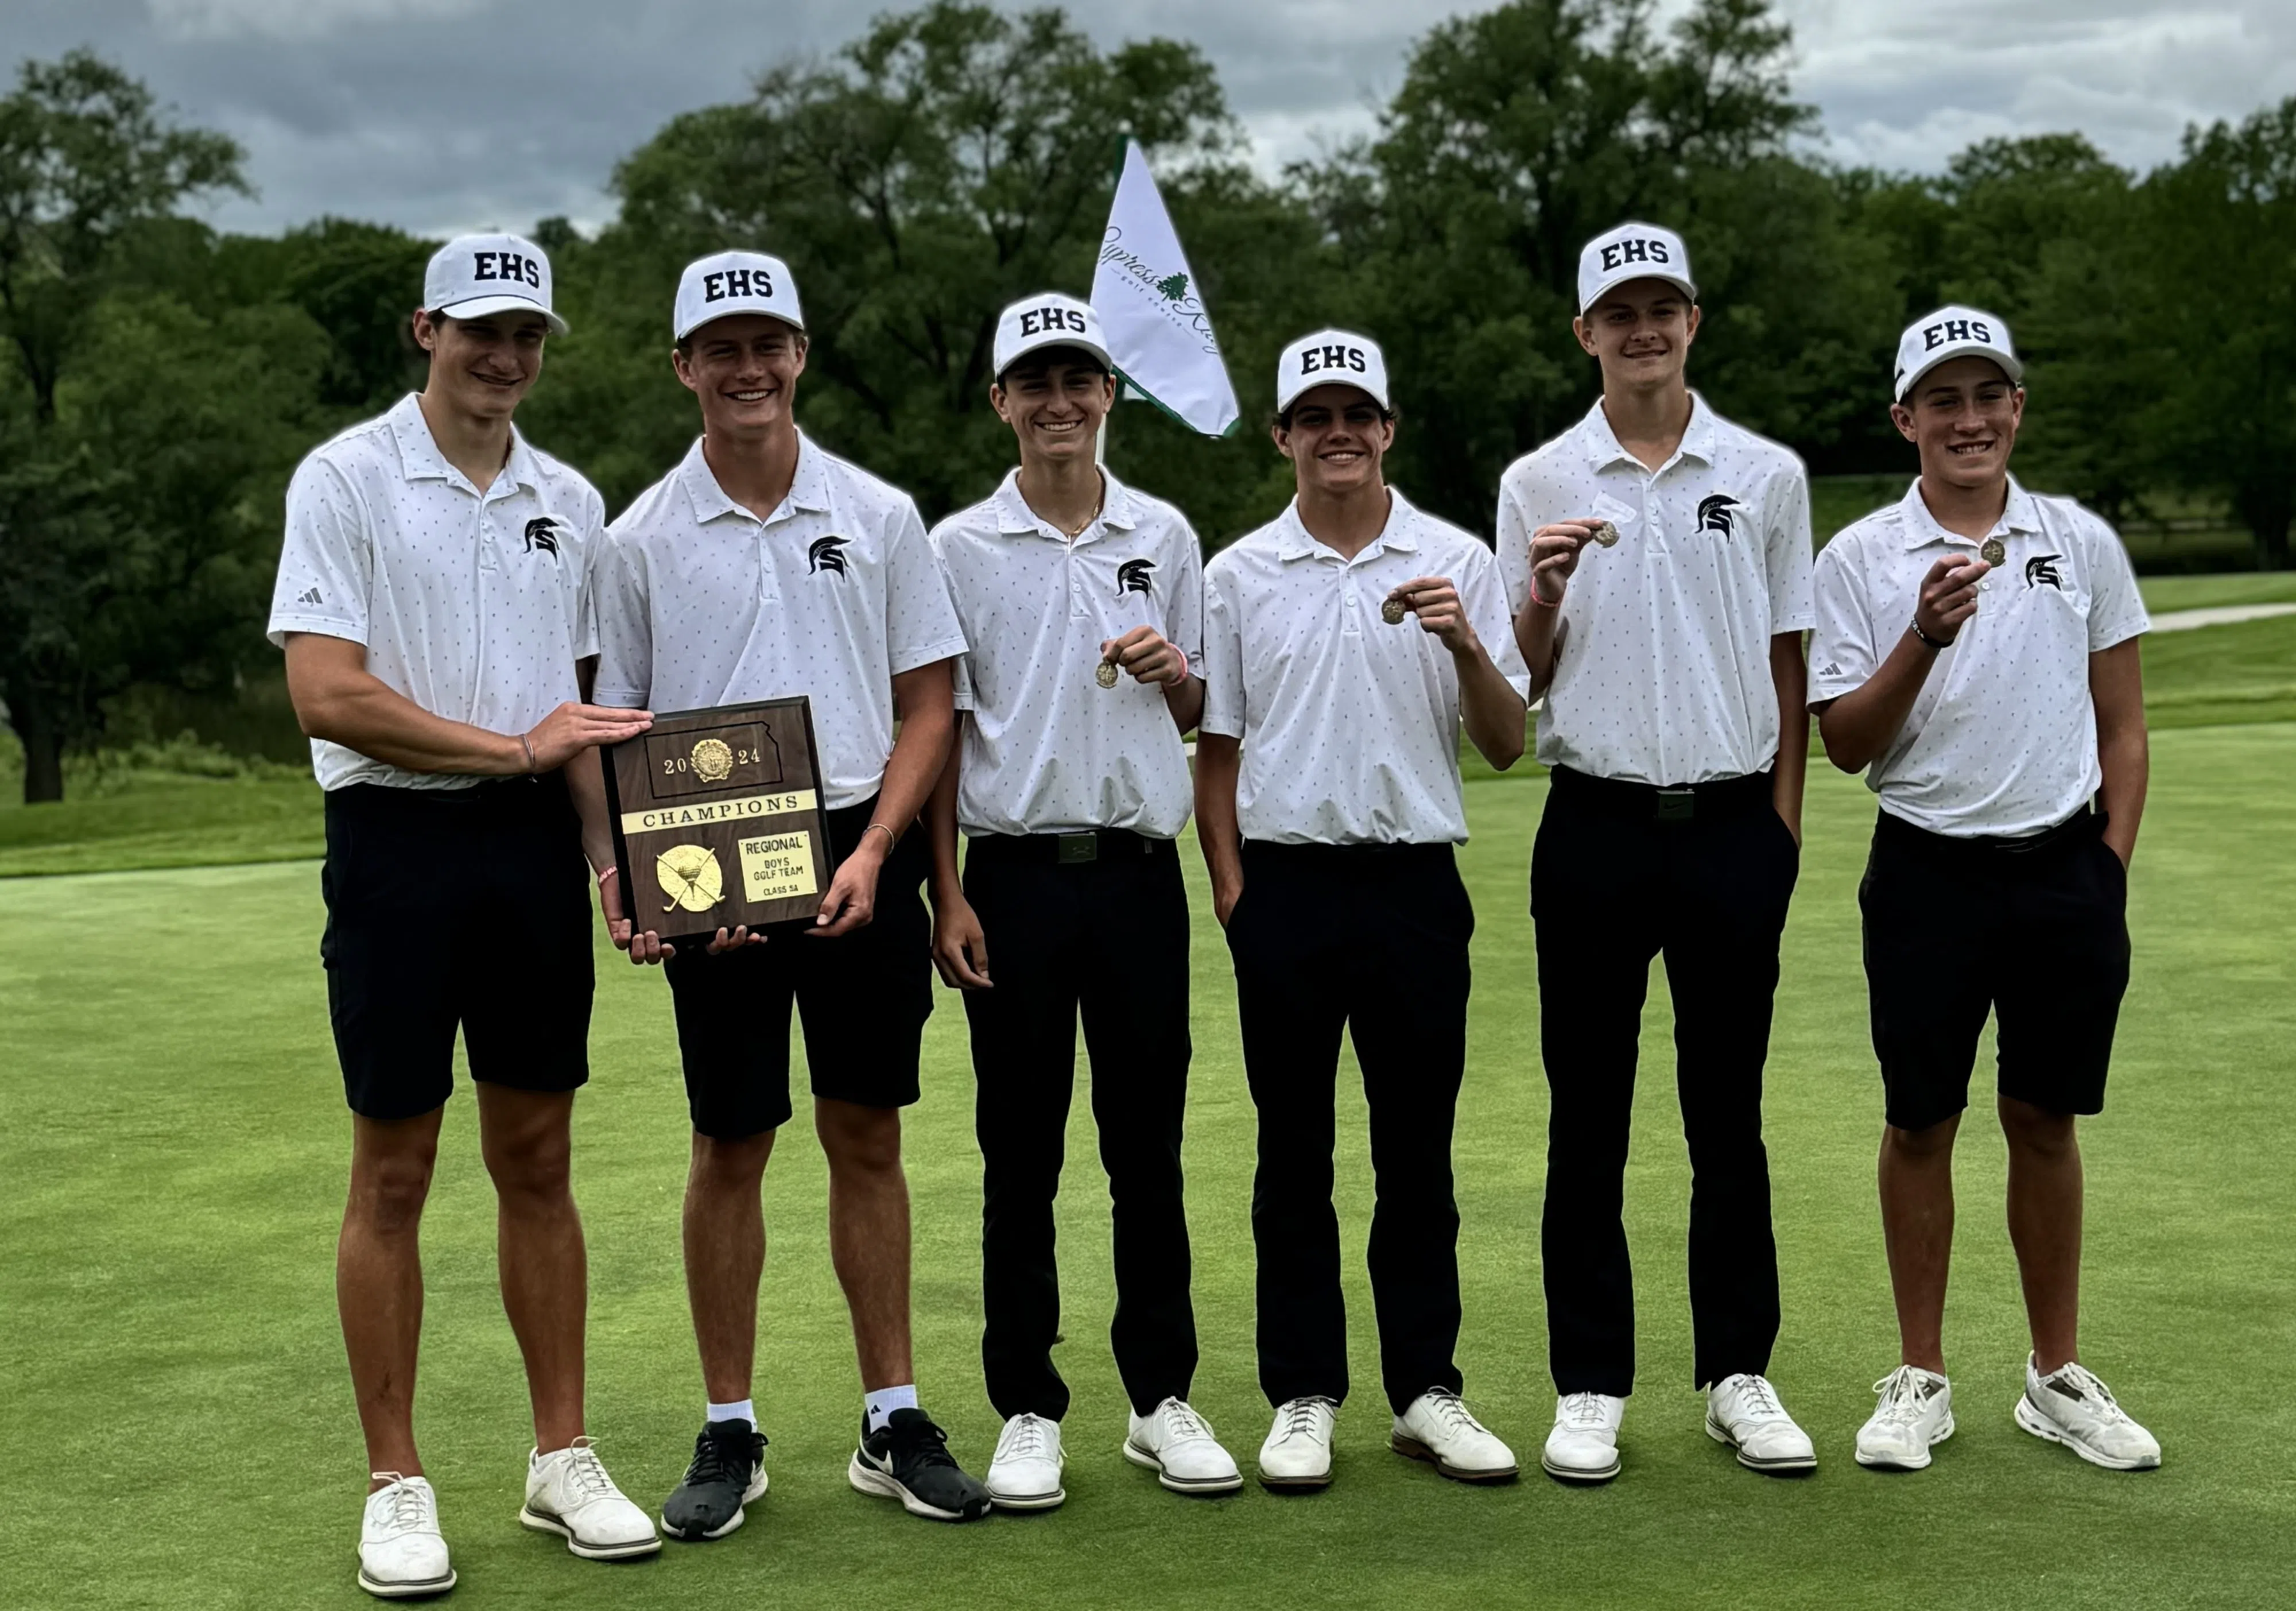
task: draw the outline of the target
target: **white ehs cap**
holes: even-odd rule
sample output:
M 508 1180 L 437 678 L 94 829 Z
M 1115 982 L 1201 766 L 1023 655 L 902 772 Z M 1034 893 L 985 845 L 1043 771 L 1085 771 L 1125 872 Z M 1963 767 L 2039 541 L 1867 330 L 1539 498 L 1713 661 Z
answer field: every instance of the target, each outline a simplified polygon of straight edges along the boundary
M 2011 382 L 2021 382 L 2024 368 L 2013 352 L 2008 326 L 1994 315 L 1963 306 L 1947 306 L 1910 325 L 1901 335 L 1895 368 L 1894 399 L 1901 403 L 1922 377 L 1944 362 L 1963 356 L 1983 356 L 1998 365 Z
M 682 341 L 700 326 L 719 318 L 740 314 L 759 314 L 779 319 L 802 333 L 804 325 L 794 279 L 784 261 L 763 253 L 734 251 L 719 253 L 690 263 L 682 273 L 674 308 L 673 340 Z
M 1073 347 L 1088 353 L 1112 374 L 1113 366 L 1099 316 L 1087 302 L 1062 293 L 1047 292 L 1011 303 L 999 316 L 993 347 L 994 373 L 999 381 L 1013 364 L 1029 352 L 1055 346 Z
M 567 323 L 552 310 L 552 271 L 545 253 L 536 244 L 512 234 L 465 234 L 451 240 L 430 257 L 425 274 L 422 308 L 465 320 L 511 311 L 530 311 L 543 314 L 553 334 L 567 334 Z
M 1638 279 L 1657 278 L 1673 284 L 1694 303 L 1697 293 L 1683 238 L 1670 230 L 1641 222 L 1628 222 L 1595 237 L 1582 249 L 1578 271 L 1578 305 L 1582 314 L 1617 285 Z
M 1306 391 L 1327 383 L 1350 386 L 1367 393 L 1383 410 L 1389 408 L 1388 376 L 1381 347 L 1369 338 L 1342 330 L 1328 329 L 1296 340 L 1283 349 L 1278 360 L 1275 408 L 1280 415 Z

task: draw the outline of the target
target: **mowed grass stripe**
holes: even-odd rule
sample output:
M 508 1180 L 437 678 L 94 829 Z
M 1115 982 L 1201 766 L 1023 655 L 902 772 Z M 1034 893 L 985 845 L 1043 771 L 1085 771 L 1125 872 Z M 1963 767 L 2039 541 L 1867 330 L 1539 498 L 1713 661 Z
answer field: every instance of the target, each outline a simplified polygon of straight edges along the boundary
M 1868 1048 L 1854 899 L 1873 808 L 1858 783 L 1818 767 L 1778 1009 L 1767 1114 L 1787 1317 L 1773 1375 L 1820 1445 L 1822 1469 L 1805 1483 L 1744 1474 L 1700 1430 L 1682 1264 L 1688 1192 L 1661 968 L 1654 969 L 1628 1200 L 1641 1306 L 1641 1380 L 1626 1424 L 1627 1477 L 1610 1490 L 1464 1489 L 1388 1453 L 1361 1249 L 1371 1204 L 1360 1088 L 1342 1067 L 1340 1174 L 1356 1388 L 1340 1419 L 1339 1485 L 1319 1499 L 1181 1501 L 1117 1457 L 1125 1407 L 1108 1351 L 1108 1211 L 1087 1114 L 1071 1122 L 1063 1232 L 1070 1503 L 1048 1516 L 937 1528 L 848 1491 L 841 1474 L 859 1398 L 842 1304 L 827 1265 L 819 1149 L 794 1125 L 770 1171 L 760 1397 L 775 1486 L 739 1535 L 623 1568 L 579 1562 L 512 1522 L 529 1433 L 518 1360 L 493 1287 L 492 1215 L 466 1091 L 455 1097 L 426 1234 L 429 1321 L 417 1413 L 469 1607 L 729 1604 L 1046 1607 L 1464 1604 L 1775 1607 L 2261 1605 L 2279 1598 L 2296 1495 L 2280 1458 L 2296 1420 L 2269 1387 L 2293 1344 L 2286 1049 L 2296 1024 L 2288 945 L 2296 727 L 2164 732 L 2156 741 L 2154 801 L 2131 890 L 2138 958 L 2107 1114 L 2084 1127 L 2091 1179 L 2086 1352 L 2167 1443 L 2166 1467 L 2138 1477 L 2095 1471 L 2011 1426 L 2023 1328 L 2001 1213 L 2003 1149 L 1982 1095 L 1965 1128 L 1950 1351 L 1961 1431 L 1927 1475 L 1890 1479 L 1855 1467 L 1849 1443 L 1896 1351 L 1871 1179 L 1881 1097 Z M 57 1607 L 362 1606 L 351 1575 L 361 1459 L 332 1311 L 332 1254 L 347 1143 L 324 1016 L 316 867 L 307 864 L 12 882 L 0 887 L 0 1421 L 12 1521 L 0 1539 L 8 1602 Z M 656 1505 L 682 1469 L 701 1400 L 676 1251 L 686 1127 L 663 984 L 602 951 L 593 1083 L 578 1107 L 578 1189 L 591 1233 L 593 1430 L 632 1495 Z M 1468 1396 L 1529 1462 L 1551 1413 L 1538 1254 L 1546 1123 L 1524 875 L 1544 784 L 1473 785 L 1477 986 L 1458 1139 Z M 1267 1426 L 1254 1377 L 1249 1193 L 1256 1129 L 1237 1055 L 1231 979 L 1192 851 L 1197 1045 L 1187 1147 L 1202 1362 L 1194 1399 L 1247 1462 Z M 907 1152 L 916 1205 L 918 1347 L 924 1396 L 978 1471 L 996 1435 L 978 1372 L 978 1172 L 961 1007 L 941 992 Z M 2049 958 L 1972 952 L 1936 966 L 1988 970 L 2008 989 L 2050 989 Z

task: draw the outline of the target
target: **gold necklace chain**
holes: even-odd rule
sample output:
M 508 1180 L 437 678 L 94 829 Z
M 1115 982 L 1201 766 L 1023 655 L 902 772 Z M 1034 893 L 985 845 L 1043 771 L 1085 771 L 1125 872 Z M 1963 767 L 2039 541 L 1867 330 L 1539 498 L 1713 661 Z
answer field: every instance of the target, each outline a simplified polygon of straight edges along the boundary
M 1100 480 L 1100 494 L 1091 512 L 1080 524 L 1071 530 L 1065 529 L 1068 538 L 1072 541 L 1098 519 L 1104 509 L 1106 496 L 1106 481 L 1103 475 Z

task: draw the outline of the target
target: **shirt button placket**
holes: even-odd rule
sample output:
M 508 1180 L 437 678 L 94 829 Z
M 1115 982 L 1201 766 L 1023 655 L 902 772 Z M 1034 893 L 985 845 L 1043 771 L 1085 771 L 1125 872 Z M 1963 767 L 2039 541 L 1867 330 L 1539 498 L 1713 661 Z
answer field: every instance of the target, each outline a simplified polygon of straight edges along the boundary
M 489 520 L 490 505 L 483 493 L 474 502 L 473 534 L 478 554 L 478 569 L 482 572 L 496 571 L 501 567 L 496 544 L 490 540 Z

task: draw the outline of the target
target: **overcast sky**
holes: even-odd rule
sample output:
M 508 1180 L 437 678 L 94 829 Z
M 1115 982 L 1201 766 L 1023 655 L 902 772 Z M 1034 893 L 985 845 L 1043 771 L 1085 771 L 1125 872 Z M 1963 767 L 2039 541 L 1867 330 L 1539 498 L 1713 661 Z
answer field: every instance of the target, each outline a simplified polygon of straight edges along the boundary
M 489 226 L 521 228 L 552 214 L 594 226 L 611 211 L 602 188 L 614 162 L 680 110 L 740 97 L 757 70 L 787 57 L 830 52 L 882 5 L 871 0 L 0 0 L 0 46 L 17 60 L 90 44 L 143 78 L 187 119 L 228 130 L 245 144 L 259 200 L 218 204 L 214 221 L 232 229 L 271 230 L 329 212 L 398 224 L 429 234 Z M 1899 168 L 1932 169 L 1981 136 L 2080 129 L 2115 159 L 2140 167 L 2170 157 L 2186 123 L 2238 117 L 2296 93 L 2296 0 L 2001 0 L 1981 8 L 1888 0 L 1780 0 L 1796 31 L 1796 93 L 1818 105 L 1834 156 Z M 1270 167 L 1370 127 L 1373 107 L 1397 86 L 1410 41 L 1473 0 L 1072 0 L 1067 10 L 1104 44 L 1150 31 L 1194 40 L 1216 63 L 1231 100 Z

